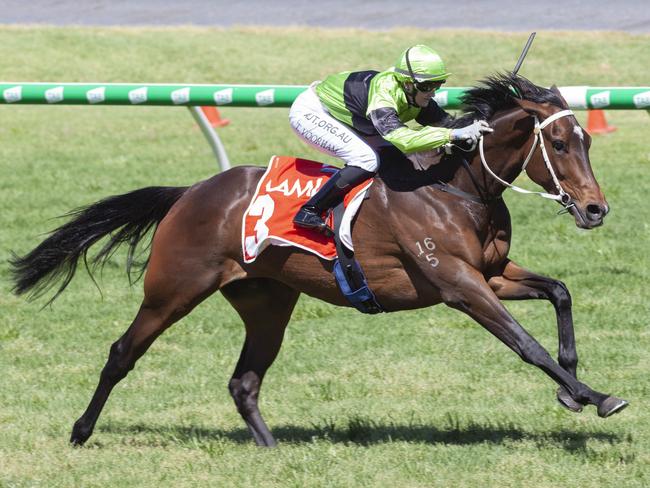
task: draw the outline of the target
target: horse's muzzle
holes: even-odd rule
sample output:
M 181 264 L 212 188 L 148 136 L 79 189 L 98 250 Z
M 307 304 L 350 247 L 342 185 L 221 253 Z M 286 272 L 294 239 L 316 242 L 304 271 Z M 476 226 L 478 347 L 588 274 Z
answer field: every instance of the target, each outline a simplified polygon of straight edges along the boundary
M 605 216 L 610 210 L 608 205 L 594 202 L 593 203 L 589 203 L 585 206 L 581 206 L 576 203 L 570 209 L 571 212 L 575 219 L 577 226 L 584 229 L 591 229 L 602 225 Z

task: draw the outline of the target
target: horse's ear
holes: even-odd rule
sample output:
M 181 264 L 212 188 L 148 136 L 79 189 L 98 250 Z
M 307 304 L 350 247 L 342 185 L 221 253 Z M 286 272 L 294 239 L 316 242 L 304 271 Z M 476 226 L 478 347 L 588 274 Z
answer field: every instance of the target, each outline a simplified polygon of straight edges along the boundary
M 566 101 L 561 92 L 555 84 L 554 84 L 550 87 L 550 91 L 557 95 L 558 97 L 562 102 L 562 104 L 563 108 L 568 109 L 569 107 L 568 103 Z

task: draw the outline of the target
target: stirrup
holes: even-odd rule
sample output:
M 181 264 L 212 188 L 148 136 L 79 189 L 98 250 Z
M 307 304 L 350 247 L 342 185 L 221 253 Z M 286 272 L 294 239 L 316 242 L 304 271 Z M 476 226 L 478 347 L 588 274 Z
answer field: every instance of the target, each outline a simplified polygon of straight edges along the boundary
M 294 225 L 304 228 L 314 230 L 323 234 L 327 237 L 331 237 L 335 234 L 330 227 L 325 222 L 322 217 L 308 208 L 301 208 L 294 218 L 293 221 Z
M 322 234 L 326 237 L 330 238 L 334 236 L 334 232 L 328 225 L 324 223 L 318 224 L 295 223 L 297 226 L 308 229 L 316 231 Z

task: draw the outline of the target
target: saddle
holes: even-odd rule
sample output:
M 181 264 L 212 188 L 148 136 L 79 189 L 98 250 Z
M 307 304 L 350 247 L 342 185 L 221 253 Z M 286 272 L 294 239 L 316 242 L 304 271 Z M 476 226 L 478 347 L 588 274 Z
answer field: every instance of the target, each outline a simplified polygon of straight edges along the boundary
M 344 199 L 327 217 L 327 223 L 335 232 L 334 237 L 327 237 L 316 231 L 295 226 L 291 220 L 302 205 L 309 200 L 338 168 L 314 161 L 289 156 L 273 156 L 263 176 L 260 180 L 249 206 L 243 215 L 242 236 L 242 247 L 244 262 L 252 264 L 268 245 L 285 246 L 294 246 L 314 254 L 323 259 L 334 261 L 334 276 L 341 291 L 355 308 L 365 313 L 379 313 L 383 310 L 369 288 L 361 267 L 354 257 L 354 247 L 352 241 L 352 223 L 373 181 L 367 180 L 351 190 Z

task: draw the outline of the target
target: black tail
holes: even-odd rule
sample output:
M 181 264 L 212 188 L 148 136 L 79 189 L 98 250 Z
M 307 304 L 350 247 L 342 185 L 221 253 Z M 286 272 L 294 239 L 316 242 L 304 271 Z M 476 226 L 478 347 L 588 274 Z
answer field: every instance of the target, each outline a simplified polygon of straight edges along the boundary
M 92 245 L 103 237 L 110 235 L 110 239 L 91 261 L 93 266 L 103 265 L 117 248 L 123 243 L 128 243 L 127 273 L 130 273 L 136 248 L 139 242 L 151 229 L 156 227 L 187 188 L 183 187 L 147 187 L 121 195 L 109 197 L 88 206 L 74 210 L 65 216 L 73 217 L 70 221 L 50 233 L 49 237 L 23 258 L 16 255 L 10 260 L 15 285 L 13 291 L 17 294 L 31 292 L 31 298 L 39 297 L 62 277 L 63 282 L 49 302 L 50 304 L 66 288 L 74 276 L 79 258 L 82 256 L 88 270 L 87 252 Z

